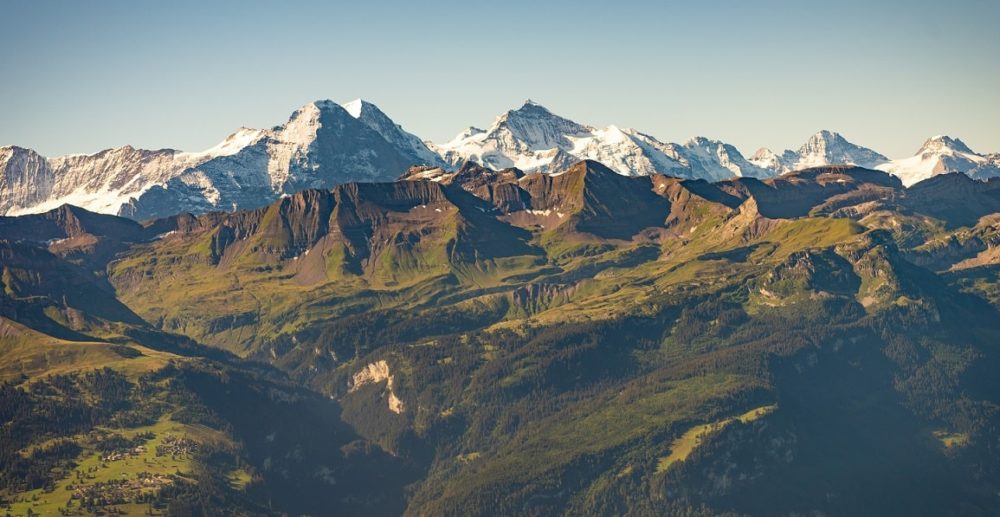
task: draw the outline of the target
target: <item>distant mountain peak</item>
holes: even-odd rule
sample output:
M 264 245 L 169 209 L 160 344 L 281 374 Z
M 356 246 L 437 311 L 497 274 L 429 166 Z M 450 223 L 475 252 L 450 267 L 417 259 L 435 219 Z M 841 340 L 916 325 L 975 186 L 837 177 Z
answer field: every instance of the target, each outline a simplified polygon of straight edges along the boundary
M 620 174 L 628 176 L 658 174 L 717 180 L 737 176 L 768 176 L 769 172 L 750 163 L 733 146 L 703 137 L 696 137 L 684 145 L 664 143 L 645 133 L 613 125 L 600 129 L 565 118 L 530 100 L 518 108 L 506 111 L 496 118 L 487 131 L 469 128 L 450 141 L 437 147 L 441 155 L 454 167 L 466 160 L 474 161 L 496 170 L 509 167 L 516 167 L 529 172 L 556 172 L 577 161 L 585 159 L 596 160 Z
M 820 140 L 831 141 L 844 140 L 843 136 L 838 132 L 825 129 L 821 129 L 812 135 L 811 140 Z
M 8 152 L 13 153 L 25 153 L 38 154 L 34 150 L 24 147 L 16 145 L 5 145 L 7 146 L 0 147 L 0 151 Z
M 944 135 L 937 135 L 926 140 L 916 154 L 921 154 L 929 152 L 939 152 L 947 150 L 969 154 L 976 154 L 960 139 Z
M 550 110 L 541 104 L 530 99 L 526 99 L 521 105 L 520 107 L 510 110 L 506 113 L 531 114 L 557 116 Z
M 888 161 L 887 157 L 870 149 L 852 143 L 839 133 L 834 131 L 824 129 L 816 132 L 796 151 L 787 150 L 779 155 L 767 149 L 758 150 L 750 161 L 761 167 L 783 173 L 807 168 L 838 164 L 853 165 L 869 168 L 873 168 Z
M 329 99 L 321 99 L 311 102 L 305 106 L 312 106 L 322 110 L 326 110 L 340 108 L 340 105 L 333 101 Z
M 944 135 L 936 135 L 926 140 L 914 156 L 889 162 L 880 168 L 900 177 L 906 185 L 912 185 L 932 177 L 954 172 L 961 172 L 975 179 L 984 179 L 1000 175 L 1000 161 L 975 153 L 960 139 Z
M 322 126 L 321 118 L 325 114 L 343 110 L 339 105 L 328 100 L 318 100 L 307 104 L 294 111 L 283 126 L 277 126 L 271 130 L 279 140 L 305 146 L 316 138 L 318 128 Z
M 330 100 L 316 100 L 301 106 L 292 112 L 285 125 L 292 123 L 298 120 L 317 120 L 322 113 L 328 113 L 334 111 L 343 111 L 340 105 Z M 282 126 L 276 126 L 272 129 L 280 128 Z
M 505 121 L 516 118 L 541 119 L 557 119 L 572 122 L 554 113 L 550 110 L 542 105 L 528 99 L 518 108 L 509 110 L 504 113 L 498 118 L 498 122 Z
M 761 147 L 751 156 L 751 160 L 762 160 L 766 159 L 777 158 L 777 155 L 770 149 L 765 147 Z
M 839 133 L 828 130 L 820 130 L 813 134 L 799 150 L 801 154 L 813 152 L 818 152 L 825 153 L 827 149 L 833 146 L 839 146 L 852 145 Z
M 240 128 L 213 147 L 199 152 L 184 152 L 168 149 L 153 151 L 124 146 L 95 153 L 48 158 L 14 149 L 0 151 L 0 213 L 12 214 L 44 211 L 68 202 L 102 213 L 119 213 L 136 218 L 156 217 L 185 211 L 200 212 L 263 206 L 282 194 L 309 188 L 323 188 L 350 181 L 383 181 L 393 179 L 412 165 L 445 165 L 441 158 L 416 137 L 406 132 L 372 104 L 360 99 L 343 106 L 326 98 L 305 103 L 293 111 L 284 123 L 265 129 Z
M 693 136 L 683 143 L 685 146 L 692 145 L 702 145 L 709 144 L 718 142 L 703 136 Z
M 488 132 L 497 139 L 502 140 L 507 144 L 519 146 L 527 150 L 538 151 L 549 150 L 558 148 L 565 150 L 570 144 L 567 137 L 582 137 L 590 133 L 594 129 L 555 114 L 539 104 L 527 102 L 518 109 L 508 110 L 497 119 Z

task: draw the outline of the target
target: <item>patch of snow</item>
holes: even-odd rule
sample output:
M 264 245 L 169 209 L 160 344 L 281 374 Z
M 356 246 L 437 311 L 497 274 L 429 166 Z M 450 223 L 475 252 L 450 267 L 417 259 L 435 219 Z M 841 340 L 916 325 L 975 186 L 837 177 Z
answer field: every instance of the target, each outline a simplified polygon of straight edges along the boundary
M 359 98 L 352 101 L 346 103 L 341 106 L 353 117 L 357 119 L 361 117 L 362 107 L 363 100 Z

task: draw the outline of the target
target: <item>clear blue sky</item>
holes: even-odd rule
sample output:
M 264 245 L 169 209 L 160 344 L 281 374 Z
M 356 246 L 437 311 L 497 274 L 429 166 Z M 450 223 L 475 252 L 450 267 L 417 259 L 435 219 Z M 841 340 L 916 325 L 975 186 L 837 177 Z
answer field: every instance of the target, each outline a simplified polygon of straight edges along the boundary
M 819 128 L 831 129 L 893 157 L 911 155 L 926 137 L 941 133 L 962 137 L 975 151 L 1000 151 L 1000 4 L 997 0 L 823 1 L 533 1 L 283 2 L 67 2 L 0 0 L 0 143 L 28 146 L 48 155 L 93 151 L 118 145 L 199 150 L 215 144 L 239 126 L 267 127 L 283 122 L 296 106 L 326 97 L 343 102 L 360 97 L 373 101 L 411 132 L 433 141 L 447 140 L 467 125 L 487 126 L 496 115 L 530 97 L 562 115 L 588 124 L 633 127 L 671 142 L 701 134 L 733 143 L 748 155 L 761 145 L 777 149 L 796 147 Z

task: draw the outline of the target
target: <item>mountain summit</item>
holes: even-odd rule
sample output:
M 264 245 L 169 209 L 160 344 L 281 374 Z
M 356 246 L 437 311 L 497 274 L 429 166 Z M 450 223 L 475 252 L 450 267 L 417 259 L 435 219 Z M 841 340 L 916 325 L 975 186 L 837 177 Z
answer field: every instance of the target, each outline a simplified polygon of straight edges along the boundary
M 444 164 L 421 140 L 403 130 L 374 105 L 360 100 L 346 105 L 348 109 L 330 100 L 317 100 L 295 110 L 284 124 L 268 129 L 241 128 L 210 149 L 193 153 L 167 149 L 158 151 L 138 150 L 128 146 L 88 155 L 45 158 L 27 149 L 9 147 L 0 149 L 0 213 L 13 214 L 44 211 L 69 202 L 101 213 L 117 213 L 136 218 L 152 218 L 186 211 L 195 213 L 264 206 L 282 195 L 308 188 L 328 187 L 352 181 L 389 181 L 414 164 Z
M 984 179 L 1000 175 L 1000 154 L 982 155 L 973 152 L 961 139 L 940 135 L 927 139 L 914 156 L 905 159 L 895 160 L 877 167 L 900 177 L 906 185 L 911 185 L 939 174 L 954 172 L 963 172 L 976 179 Z
M 868 168 L 873 168 L 888 161 L 886 157 L 870 149 L 851 143 L 838 133 L 826 130 L 821 130 L 813 135 L 796 151 L 786 150 L 779 156 L 767 149 L 763 148 L 757 151 L 750 161 L 763 168 L 783 173 L 807 168 L 834 164 L 855 165 Z
M 536 102 L 527 99 L 521 107 L 501 114 L 487 130 L 468 129 L 449 142 L 438 146 L 438 151 L 452 167 L 468 160 L 496 169 L 515 167 L 528 172 L 552 172 L 563 169 L 572 162 L 588 159 L 601 162 L 620 174 L 628 176 L 658 174 L 715 180 L 738 176 L 767 176 L 771 174 L 746 161 L 734 147 L 704 138 L 696 138 L 683 145 L 662 142 L 647 134 L 614 125 L 601 129 L 578 123 L 555 114 Z

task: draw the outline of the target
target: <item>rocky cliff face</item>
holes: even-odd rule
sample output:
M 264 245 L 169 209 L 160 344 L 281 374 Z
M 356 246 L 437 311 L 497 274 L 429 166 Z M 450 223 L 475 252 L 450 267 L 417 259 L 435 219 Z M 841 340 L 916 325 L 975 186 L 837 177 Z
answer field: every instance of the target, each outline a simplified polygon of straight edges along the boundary
M 6 213 L 41 203 L 51 195 L 55 178 L 51 168 L 46 159 L 29 149 L 13 146 L 0 148 L 0 213 Z

